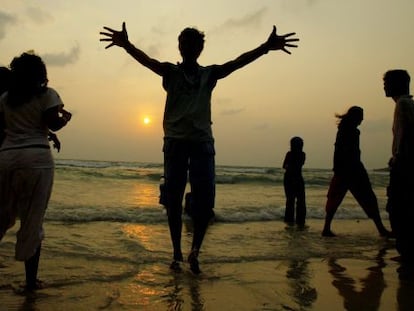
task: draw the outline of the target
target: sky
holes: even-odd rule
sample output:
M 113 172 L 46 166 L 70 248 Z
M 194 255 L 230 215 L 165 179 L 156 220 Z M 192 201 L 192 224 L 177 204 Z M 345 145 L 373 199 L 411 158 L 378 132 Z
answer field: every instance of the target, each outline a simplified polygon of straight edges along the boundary
M 272 51 L 250 64 L 219 81 L 213 93 L 212 115 L 217 165 L 281 167 L 291 136 L 302 136 L 307 157 L 305 168 L 331 168 L 336 130 L 336 113 L 343 113 L 354 104 L 364 108 L 364 120 L 360 127 L 361 158 L 368 170 L 385 167 L 391 155 L 393 102 L 384 96 L 382 78 L 385 70 L 402 68 L 414 75 L 414 0 L 225 0 L 124 0 L 120 1 L 98 0 L 41 0 L 2 0 L 0 11 L 0 66 L 8 66 L 14 57 L 30 49 L 43 58 L 48 70 L 49 86 L 57 90 L 65 104 L 65 108 L 73 113 L 72 121 L 63 129 L 57 133 L 62 143 L 61 153 L 54 152 L 55 158 L 115 161 L 162 162 L 163 129 L 162 122 L 166 94 L 161 85 L 161 78 L 132 59 L 123 49 L 116 47 L 106 49 L 99 33 L 106 26 L 119 30 L 125 20 L 130 41 L 153 58 L 174 63 L 181 61 L 177 46 L 177 36 L 186 26 L 195 27 L 205 33 L 205 48 L 198 61 L 202 65 L 221 64 L 263 44 L 276 24 L 278 34 L 294 32 L 300 40 L 297 49 L 291 49 L 291 55 L 278 51 Z

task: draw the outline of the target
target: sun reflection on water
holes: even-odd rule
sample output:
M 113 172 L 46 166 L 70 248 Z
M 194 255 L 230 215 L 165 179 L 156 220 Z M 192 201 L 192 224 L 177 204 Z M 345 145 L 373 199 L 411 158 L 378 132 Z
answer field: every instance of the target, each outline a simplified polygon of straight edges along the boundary
M 153 184 L 137 183 L 132 186 L 131 191 L 129 198 L 132 204 L 137 205 L 140 207 L 152 207 L 158 205 L 159 193 L 158 184 Z
M 142 247 L 146 250 L 150 252 L 158 252 L 161 250 L 165 250 L 170 248 L 169 241 L 169 234 L 166 230 L 165 226 L 159 225 L 152 225 L 144 224 L 146 225 L 136 224 L 127 224 L 122 227 L 122 231 L 130 238 L 137 241 Z

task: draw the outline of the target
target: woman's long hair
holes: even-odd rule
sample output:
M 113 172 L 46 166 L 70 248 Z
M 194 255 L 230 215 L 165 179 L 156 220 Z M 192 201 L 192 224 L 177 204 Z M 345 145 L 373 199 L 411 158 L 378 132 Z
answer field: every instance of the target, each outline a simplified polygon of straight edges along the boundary
M 29 53 L 23 53 L 22 55 L 13 59 L 10 65 L 11 73 L 11 81 L 8 95 L 7 104 L 12 107 L 16 107 L 30 101 L 34 97 L 45 92 L 47 89 L 47 73 L 45 64 L 39 56 Z
M 338 126 L 345 125 L 351 125 L 355 123 L 362 118 L 363 114 L 363 110 L 361 107 L 357 106 L 351 106 L 345 114 L 335 114 L 336 119 L 337 117 L 337 122 Z

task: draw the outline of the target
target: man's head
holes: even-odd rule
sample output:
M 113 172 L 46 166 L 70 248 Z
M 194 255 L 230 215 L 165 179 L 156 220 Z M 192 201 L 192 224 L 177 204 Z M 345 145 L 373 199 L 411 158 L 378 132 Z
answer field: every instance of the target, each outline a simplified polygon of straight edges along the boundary
M 178 38 L 179 44 L 179 50 L 184 61 L 196 61 L 203 49 L 204 45 L 204 35 L 205 34 L 194 28 L 185 28 L 180 34 Z
M 406 70 L 398 69 L 394 70 L 390 70 L 385 73 L 383 78 L 385 95 L 388 97 L 392 97 L 396 96 L 407 95 L 409 94 L 410 76 Z

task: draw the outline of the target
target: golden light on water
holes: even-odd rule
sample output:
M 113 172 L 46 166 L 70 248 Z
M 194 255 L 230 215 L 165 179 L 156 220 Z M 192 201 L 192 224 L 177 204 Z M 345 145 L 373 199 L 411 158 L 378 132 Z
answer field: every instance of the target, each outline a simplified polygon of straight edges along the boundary
M 131 205 L 138 207 L 142 207 L 144 208 L 156 206 L 158 205 L 159 188 L 158 184 L 147 184 L 149 185 L 141 184 L 135 184 L 131 188 L 127 199 Z

